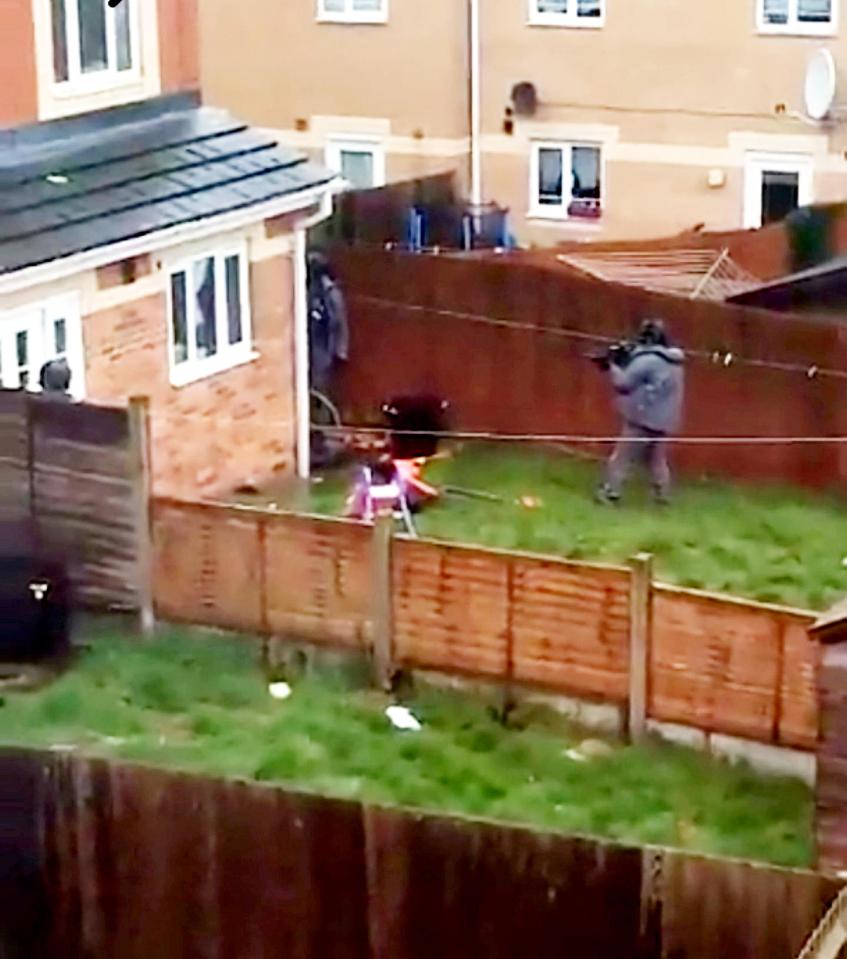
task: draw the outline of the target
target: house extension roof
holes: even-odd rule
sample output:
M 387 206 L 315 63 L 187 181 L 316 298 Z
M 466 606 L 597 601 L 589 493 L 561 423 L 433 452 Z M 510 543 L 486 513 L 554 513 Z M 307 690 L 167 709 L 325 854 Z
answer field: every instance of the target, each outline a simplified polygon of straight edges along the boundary
M 586 248 L 558 255 L 557 259 L 566 265 L 601 280 L 639 287 L 651 291 L 687 297 L 721 301 L 739 292 L 759 285 L 760 281 L 733 261 L 727 248 L 721 251 L 708 248 L 597 250 L 588 249 L 586 244 Z
M 788 310 L 798 306 L 847 306 L 847 257 L 842 256 L 822 264 L 772 281 L 732 297 L 730 301 L 739 304 L 778 310 Z
M 303 154 L 280 146 L 272 136 L 251 129 L 221 110 L 201 106 L 195 93 L 156 98 L 143 103 L 30 126 L 0 130 L 0 275 L 190 222 L 246 208 L 331 183 L 335 174 L 309 162 Z

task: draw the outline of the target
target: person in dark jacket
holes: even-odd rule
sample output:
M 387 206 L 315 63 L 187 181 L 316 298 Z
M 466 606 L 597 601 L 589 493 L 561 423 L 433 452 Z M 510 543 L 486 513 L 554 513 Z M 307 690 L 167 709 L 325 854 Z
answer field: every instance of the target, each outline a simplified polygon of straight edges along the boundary
M 608 368 L 616 399 L 616 405 L 623 422 L 621 437 L 607 464 L 605 479 L 598 491 L 598 500 L 615 504 L 621 497 L 623 486 L 635 463 L 641 458 L 649 470 L 654 497 L 658 503 L 667 503 L 671 477 L 667 459 L 667 436 L 678 429 L 681 420 L 684 389 L 684 352 L 671 345 L 661 320 L 648 319 L 642 324 L 636 343 L 626 362 L 616 363 L 613 356 Z
M 314 251 L 308 255 L 307 266 L 310 354 L 310 379 L 312 388 L 323 393 L 328 392 L 336 365 L 339 361 L 344 362 L 348 359 L 349 335 L 346 306 L 343 294 L 333 275 L 328 261 L 322 253 Z
M 66 402 L 71 402 L 71 397 L 69 392 L 71 381 L 71 371 L 65 359 L 60 358 L 46 362 L 40 370 L 39 383 L 44 398 Z

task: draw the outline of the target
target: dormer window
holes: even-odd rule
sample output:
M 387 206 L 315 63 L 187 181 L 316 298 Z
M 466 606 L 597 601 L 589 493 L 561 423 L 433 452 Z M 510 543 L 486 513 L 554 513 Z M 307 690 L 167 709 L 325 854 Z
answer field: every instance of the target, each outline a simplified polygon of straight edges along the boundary
M 53 75 L 55 83 L 82 86 L 93 84 L 100 86 L 126 78 L 132 78 L 138 71 L 138 45 L 137 0 L 123 0 L 113 8 L 104 0 L 51 0 L 53 63 Z

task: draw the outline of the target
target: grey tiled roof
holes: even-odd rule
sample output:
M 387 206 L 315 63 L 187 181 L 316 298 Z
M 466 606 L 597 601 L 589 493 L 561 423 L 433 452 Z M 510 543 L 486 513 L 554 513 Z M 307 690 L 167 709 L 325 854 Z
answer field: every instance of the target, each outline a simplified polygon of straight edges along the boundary
M 69 119 L 0 131 L 0 275 L 163 229 L 244 208 L 330 182 L 334 174 L 309 162 L 303 154 L 280 146 L 271 136 L 255 131 L 220 110 L 200 106 L 195 95 L 178 95 Z

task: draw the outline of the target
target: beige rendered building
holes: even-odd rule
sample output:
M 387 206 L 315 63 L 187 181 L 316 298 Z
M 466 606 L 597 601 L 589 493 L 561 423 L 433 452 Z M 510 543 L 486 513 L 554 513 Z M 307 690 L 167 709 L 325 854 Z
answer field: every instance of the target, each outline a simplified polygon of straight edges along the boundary
M 808 61 L 823 47 L 847 70 L 847 22 L 842 0 L 534 0 L 304 0 L 251 0 L 249 10 L 228 0 L 203 0 L 200 7 L 202 85 L 206 102 L 225 107 L 319 157 L 360 188 L 453 168 L 470 198 L 495 201 L 510 209 L 511 228 L 521 242 L 545 245 L 561 241 L 662 235 L 703 224 L 706 229 L 752 227 L 777 219 L 799 204 L 844 199 L 847 189 L 847 110 L 842 122 L 837 102 L 828 119 L 818 123 L 805 115 L 804 84 Z

